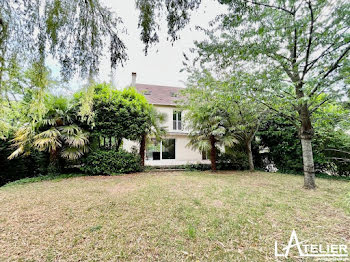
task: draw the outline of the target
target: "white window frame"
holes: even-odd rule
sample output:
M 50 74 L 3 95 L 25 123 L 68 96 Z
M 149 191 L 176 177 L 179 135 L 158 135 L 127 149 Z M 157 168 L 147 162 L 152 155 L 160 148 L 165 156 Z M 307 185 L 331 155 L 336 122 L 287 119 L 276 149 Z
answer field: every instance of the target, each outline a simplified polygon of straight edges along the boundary
M 183 130 L 182 115 L 182 111 L 174 110 L 173 111 L 173 115 L 172 119 L 173 123 L 172 128 L 173 126 L 173 130 L 177 130 L 179 131 Z M 181 120 L 179 120 L 179 114 L 181 114 Z M 179 124 L 181 121 L 181 129 L 179 128 Z M 176 119 L 174 120 L 174 114 L 176 115 Z M 174 126 L 174 122 L 175 120 L 175 129 Z
M 165 138 L 164 140 L 167 139 L 173 139 L 175 144 L 175 154 L 173 159 L 163 159 L 163 143 L 163 139 L 159 141 L 160 149 L 160 159 L 156 160 L 152 159 L 151 161 L 155 161 L 168 160 L 175 160 L 176 158 L 176 138 Z M 147 153 L 147 152 L 146 150 L 146 155 Z M 147 146 L 146 149 L 147 150 Z M 147 159 L 147 156 L 146 157 Z

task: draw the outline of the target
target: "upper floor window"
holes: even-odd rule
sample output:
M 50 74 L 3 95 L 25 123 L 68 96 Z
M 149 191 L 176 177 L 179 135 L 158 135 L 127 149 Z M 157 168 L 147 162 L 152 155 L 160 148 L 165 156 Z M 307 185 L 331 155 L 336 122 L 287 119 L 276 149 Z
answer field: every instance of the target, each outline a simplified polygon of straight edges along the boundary
M 173 111 L 173 130 L 182 130 L 182 112 L 180 111 Z

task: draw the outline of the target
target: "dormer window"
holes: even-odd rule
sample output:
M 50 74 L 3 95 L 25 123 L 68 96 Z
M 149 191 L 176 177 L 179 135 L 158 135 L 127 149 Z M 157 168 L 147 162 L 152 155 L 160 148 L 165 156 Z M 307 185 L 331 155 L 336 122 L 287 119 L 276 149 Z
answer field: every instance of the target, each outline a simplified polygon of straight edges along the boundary
M 173 130 L 182 130 L 182 112 L 180 111 L 173 111 Z

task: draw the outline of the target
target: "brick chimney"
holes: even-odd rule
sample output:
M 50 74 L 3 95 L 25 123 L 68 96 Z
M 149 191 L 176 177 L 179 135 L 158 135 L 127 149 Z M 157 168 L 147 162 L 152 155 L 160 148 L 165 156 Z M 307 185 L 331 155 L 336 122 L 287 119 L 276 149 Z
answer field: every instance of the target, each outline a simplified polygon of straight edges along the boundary
M 132 77 L 131 86 L 135 87 L 136 83 L 136 79 L 137 75 L 136 72 L 132 72 Z

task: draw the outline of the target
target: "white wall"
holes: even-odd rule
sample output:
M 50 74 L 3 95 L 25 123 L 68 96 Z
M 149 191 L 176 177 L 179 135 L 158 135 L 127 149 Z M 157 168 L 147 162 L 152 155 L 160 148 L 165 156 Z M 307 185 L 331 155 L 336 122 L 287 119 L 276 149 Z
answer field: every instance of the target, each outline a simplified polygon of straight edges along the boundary
M 173 130 L 173 113 L 176 108 L 175 106 L 168 106 L 154 105 L 154 106 L 158 112 L 164 113 L 166 116 L 165 122 L 163 124 L 164 128 L 165 126 L 168 132 L 184 133 L 188 133 L 188 131 L 185 126 L 184 124 L 184 120 L 186 112 L 182 112 L 182 124 L 184 128 L 182 129 L 184 130 Z
M 168 133 L 163 139 L 170 138 L 175 139 L 175 159 L 159 160 L 146 160 L 144 164 L 152 166 L 173 165 L 179 165 L 192 164 L 203 163 L 208 164 L 211 162 L 208 160 L 202 160 L 202 154 L 197 150 L 193 150 L 189 147 L 187 147 L 189 140 L 186 129 L 182 130 L 173 130 L 173 112 L 177 108 L 174 106 L 160 106 L 156 105 L 155 107 L 159 112 L 163 113 L 167 116 L 163 125 L 167 129 Z M 124 139 L 123 142 L 123 148 L 130 152 L 134 146 L 139 150 L 139 143 L 137 142 Z M 184 118 L 184 115 L 182 115 L 182 122 Z

